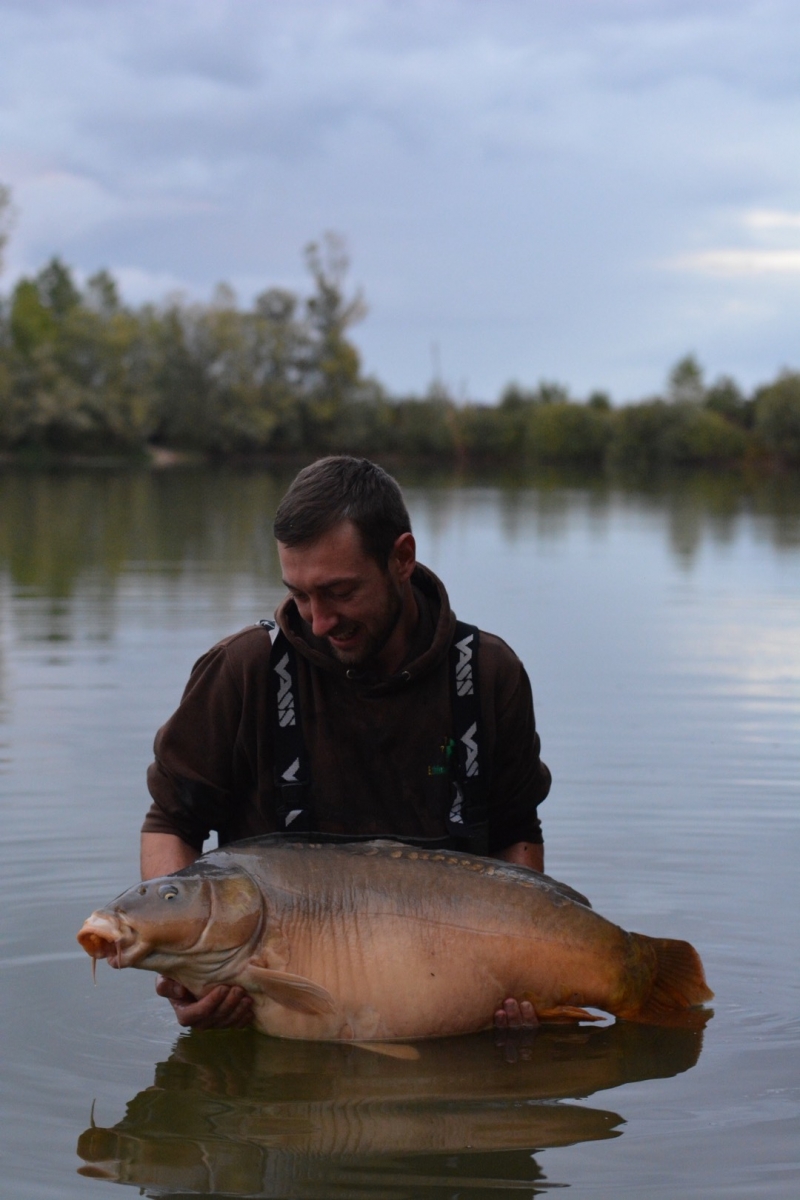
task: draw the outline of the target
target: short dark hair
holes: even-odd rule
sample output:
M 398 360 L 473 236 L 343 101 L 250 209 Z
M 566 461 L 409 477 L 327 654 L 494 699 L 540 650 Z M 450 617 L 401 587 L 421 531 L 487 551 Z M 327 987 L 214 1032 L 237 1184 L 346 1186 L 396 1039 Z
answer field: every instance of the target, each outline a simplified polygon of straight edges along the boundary
M 383 569 L 387 567 L 392 548 L 400 535 L 411 530 L 410 519 L 397 481 L 379 466 L 369 460 L 342 455 L 322 458 L 300 471 L 279 504 L 273 526 L 274 535 L 279 542 L 290 547 L 311 543 L 345 520 L 351 520 L 359 532 L 365 553 L 376 560 Z

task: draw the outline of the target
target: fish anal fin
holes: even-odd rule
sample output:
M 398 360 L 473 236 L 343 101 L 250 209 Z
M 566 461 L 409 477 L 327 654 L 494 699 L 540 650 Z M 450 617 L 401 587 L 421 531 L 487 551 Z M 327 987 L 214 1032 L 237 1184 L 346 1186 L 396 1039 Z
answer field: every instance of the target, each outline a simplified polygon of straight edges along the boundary
M 581 1007 L 565 1005 L 560 1005 L 545 1009 L 536 1009 L 536 1015 L 540 1023 L 564 1023 L 584 1021 L 594 1022 L 606 1019 L 602 1014 L 592 1013 Z
M 247 990 L 264 995 L 286 1008 L 310 1015 L 325 1015 L 335 1011 L 336 1006 L 333 998 L 327 990 L 307 978 L 282 971 L 273 970 L 251 962 L 242 981 Z
M 356 1041 L 350 1044 L 367 1051 L 390 1058 L 407 1061 L 418 1061 L 420 1057 L 420 1051 L 412 1045 L 401 1043 L 395 1043 Z

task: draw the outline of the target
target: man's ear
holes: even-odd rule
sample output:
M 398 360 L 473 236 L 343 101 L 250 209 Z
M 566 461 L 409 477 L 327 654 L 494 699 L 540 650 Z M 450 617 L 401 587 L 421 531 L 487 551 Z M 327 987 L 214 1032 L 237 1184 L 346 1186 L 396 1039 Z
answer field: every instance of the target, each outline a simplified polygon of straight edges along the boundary
M 411 576 L 416 566 L 416 544 L 412 532 L 405 532 L 397 538 L 392 548 L 389 561 L 398 583 L 405 583 Z

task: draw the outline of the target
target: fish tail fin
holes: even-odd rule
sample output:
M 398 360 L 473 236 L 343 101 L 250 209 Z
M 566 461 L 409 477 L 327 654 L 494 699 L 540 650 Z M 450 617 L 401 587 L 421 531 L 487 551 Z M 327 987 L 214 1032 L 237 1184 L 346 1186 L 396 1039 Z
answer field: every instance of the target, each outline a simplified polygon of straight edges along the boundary
M 630 1020 L 656 1024 L 667 1023 L 678 1014 L 712 999 L 714 994 L 707 984 L 703 966 L 698 953 L 690 943 L 681 940 L 658 938 L 632 933 L 631 937 L 642 955 L 650 959 L 653 965 L 649 987 L 636 1005 L 618 1015 Z

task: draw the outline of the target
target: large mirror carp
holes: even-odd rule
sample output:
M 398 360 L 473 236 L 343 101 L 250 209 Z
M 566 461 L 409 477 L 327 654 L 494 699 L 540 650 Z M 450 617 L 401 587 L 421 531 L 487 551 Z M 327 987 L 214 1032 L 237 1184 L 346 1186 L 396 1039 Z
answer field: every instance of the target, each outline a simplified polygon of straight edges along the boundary
M 114 968 L 135 967 L 165 974 L 201 996 L 220 983 L 240 985 L 254 997 L 256 1028 L 274 1036 L 318 1040 L 397 1041 L 472 1033 L 490 1026 L 494 1012 L 507 996 L 530 1000 L 540 1021 L 592 1019 L 588 1006 L 631 1021 L 668 1025 L 677 1015 L 712 998 L 698 954 L 687 942 L 626 932 L 594 912 L 581 894 L 533 870 L 456 852 L 419 848 L 388 841 L 330 844 L 267 838 L 235 843 L 211 852 L 177 873 L 138 884 L 87 918 L 77 938 L 92 959 L 106 958 Z

